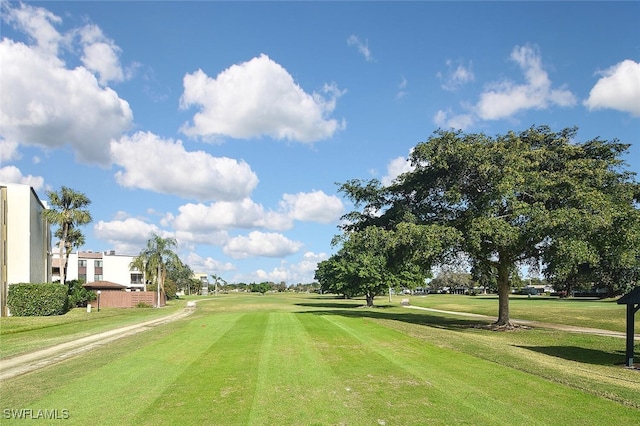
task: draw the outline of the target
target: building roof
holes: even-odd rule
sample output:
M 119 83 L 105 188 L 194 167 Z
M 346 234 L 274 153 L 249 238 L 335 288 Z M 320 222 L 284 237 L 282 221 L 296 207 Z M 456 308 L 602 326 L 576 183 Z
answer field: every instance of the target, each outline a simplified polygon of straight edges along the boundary
M 88 289 L 92 289 L 99 290 L 97 289 L 114 290 L 122 290 L 127 288 L 128 286 L 108 281 L 96 281 L 84 284 L 83 283 L 83 287 Z
M 0 181 L 0 186 L 9 187 L 9 186 L 20 187 L 28 187 L 35 198 L 35 199 L 43 209 L 48 209 L 48 205 L 46 204 L 40 199 L 35 190 L 32 186 L 25 184 L 11 183 L 7 183 Z
M 90 252 L 92 251 L 82 252 L 82 251 L 78 253 L 78 258 L 81 259 L 102 259 L 102 252 Z
M 617 300 L 617 304 L 625 304 L 630 305 L 639 304 L 640 302 L 640 286 L 639 286 L 633 289 L 630 293 L 628 293 Z

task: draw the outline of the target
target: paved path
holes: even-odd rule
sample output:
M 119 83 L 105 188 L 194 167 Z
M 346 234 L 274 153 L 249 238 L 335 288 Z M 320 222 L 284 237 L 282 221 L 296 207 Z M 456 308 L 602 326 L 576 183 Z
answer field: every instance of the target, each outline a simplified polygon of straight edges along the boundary
M 27 373 L 78 355 L 126 336 L 130 336 L 147 330 L 153 327 L 183 318 L 189 315 L 194 311 L 194 307 L 188 307 L 183 310 L 167 316 L 152 320 L 123 327 L 96 334 L 36 351 L 0 360 L 0 381 Z
M 626 333 L 592 328 L 580 327 L 559 324 L 547 323 L 537 321 L 516 319 L 510 319 L 515 324 L 526 325 L 528 326 L 555 329 L 569 332 L 590 334 L 613 337 L 626 338 Z M 449 311 L 410 305 L 407 305 L 403 307 L 414 309 L 423 310 L 454 315 L 472 317 L 488 320 L 493 320 L 496 316 L 490 316 L 464 312 Z M 635 334 L 633 339 L 640 341 L 640 334 Z

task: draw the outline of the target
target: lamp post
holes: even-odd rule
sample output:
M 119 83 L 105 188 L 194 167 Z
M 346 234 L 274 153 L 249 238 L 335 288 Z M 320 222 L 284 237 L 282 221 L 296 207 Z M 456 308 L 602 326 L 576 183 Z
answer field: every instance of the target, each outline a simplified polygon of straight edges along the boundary
M 97 307 L 99 313 L 100 311 L 100 300 L 101 290 L 98 290 L 97 293 Z

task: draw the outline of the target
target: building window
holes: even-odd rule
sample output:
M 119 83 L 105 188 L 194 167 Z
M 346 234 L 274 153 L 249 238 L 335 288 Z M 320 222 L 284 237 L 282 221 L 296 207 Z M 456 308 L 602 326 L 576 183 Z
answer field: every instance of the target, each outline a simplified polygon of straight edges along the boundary
M 139 273 L 131 273 L 131 284 L 143 284 L 143 274 Z
M 84 283 L 86 283 L 87 277 L 87 275 L 85 274 L 78 274 L 78 280 Z
M 95 260 L 94 262 L 94 266 L 95 268 L 99 268 L 103 267 L 103 261 L 101 260 Z
M 82 268 L 83 267 L 87 268 L 87 260 L 79 260 L 78 262 L 78 266 Z
M 103 279 L 103 275 L 101 274 L 96 274 L 95 277 L 95 281 L 102 281 Z

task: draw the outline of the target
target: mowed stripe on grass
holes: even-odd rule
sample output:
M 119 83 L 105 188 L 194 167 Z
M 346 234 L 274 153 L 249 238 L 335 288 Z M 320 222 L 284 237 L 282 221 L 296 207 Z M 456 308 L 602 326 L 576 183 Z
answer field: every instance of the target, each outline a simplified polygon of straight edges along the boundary
M 130 338 L 42 372 L 10 381 L 3 391 L 11 399 L 3 401 L 3 406 L 69 409 L 71 424 L 92 422 L 102 424 L 200 424 L 204 425 L 343 424 L 353 425 L 464 424 L 603 424 L 613 422 L 620 425 L 637 423 L 638 411 L 535 376 L 429 343 L 365 317 L 329 312 L 298 312 L 279 310 L 208 311 L 199 309 L 199 313 L 182 321 L 164 326 L 150 334 Z M 29 379 L 34 393 L 24 392 Z
M 210 346 L 232 326 L 239 316 L 228 315 L 216 318 L 216 327 L 206 328 L 209 318 L 189 319 L 165 325 L 135 336 L 114 342 L 108 346 L 35 373 L 20 377 L 2 384 L 2 406 L 11 408 L 64 409 L 69 411 L 71 424 L 84 424 L 94 422 L 107 425 L 134 424 L 140 412 L 156 402 L 166 390 L 173 386 L 183 372 L 189 371 L 194 360 L 207 351 Z
M 336 327 L 343 331 L 345 345 L 352 345 L 353 349 L 342 354 L 335 362 L 333 368 L 339 376 L 354 383 L 354 390 L 369 395 L 362 400 L 368 405 L 363 411 L 382 415 L 387 424 L 509 424 L 513 425 L 554 424 L 637 424 L 639 413 L 637 409 L 629 408 L 543 379 L 539 377 L 453 350 L 445 349 L 382 326 L 374 320 L 365 317 L 359 318 L 350 316 L 327 316 L 323 317 L 337 326 L 328 333 L 334 334 Z M 327 348 L 327 352 L 335 357 L 335 350 Z M 354 338 L 360 344 L 353 344 Z

